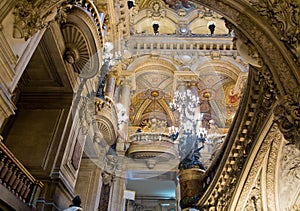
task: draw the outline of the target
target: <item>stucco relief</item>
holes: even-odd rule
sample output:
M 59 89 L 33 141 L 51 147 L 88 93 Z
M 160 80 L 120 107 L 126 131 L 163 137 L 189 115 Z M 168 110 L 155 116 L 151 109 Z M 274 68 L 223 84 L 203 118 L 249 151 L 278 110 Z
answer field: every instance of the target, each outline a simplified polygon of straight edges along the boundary
M 273 137 L 272 136 L 273 142 L 271 143 L 271 147 L 270 149 L 266 167 L 266 177 L 265 175 L 266 180 L 265 185 L 266 191 L 266 201 L 265 203 L 269 210 L 278 210 L 278 198 L 277 185 L 276 181 L 278 176 L 278 166 L 279 160 L 278 156 L 281 152 L 282 145 L 283 141 L 283 136 L 280 131 L 277 124 L 274 124 L 272 133 Z
M 300 148 L 300 95 L 300 89 L 296 90 L 295 91 L 293 95 L 287 95 L 283 97 L 282 98 L 279 102 L 278 106 L 276 107 L 274 112 L 276 116 L 276 120 L 279 124 L 279 127 L 285 138 L 285 139 L 291 143 L 296 145 L 299 150 Z
M 280 138 L 280 133 L 276 124 L 274 124 L 271 128 L 267 136 L 263 142 L 256 156 L 255 160 L 252 164 L 251 170 L 248 174 L 247 179 L 243 185 L 244 186 L 241 194 L 240 195 L 239 200 L 236 207 L 236 210 L 255 210 L 254 208 L 255 206 L 258 211 L 260 206 L 261 209 L 262 204 L 261 187 L 256 184 L 260 183 L 261 171 L 264 171 L 265 168 L 261 167 L 264 160 L 268 155 L 268 151 L 270 150 L 271 145 L 278 145 Z M 272 160 L 269 159 L 268 168 L 276 166 L 276 159 Z M 269 183 L 270 181 L 273 185 L 275 176 L 273 174 L 270 180 L 264 181 L 261 182 L 265 183 L 266 181 L 268 187 L 271 188 Z M 270 197 L 274 199 L 274 193 L 270 191 Z M 247 201 L 246 205 L 243 204 L 246 199 Z M 260 195 L 254 195 L 258 193 Z M 272 156 L 272 154 L 268 156 Z M 247 172 L 244 173 L 247 174 Z
M 300 25 L 300 2 L 295 0 L 286 1 L 272 0 L 249 0 L 252 5 L 260 15 L 267 17 L 269 22 L 271 22 L 271 26 L 275 29 L 280 36 L 280 40 L 284 42 L 286 46 L 290 49 L 293 54 L 298 65 L 300 64 L 300 29 L 299 31 Z
M 285 142 L 285 146 L 283 148 L 279 173 L 279 183 L 278 187 L 279 191 L 279 196 L 284 197 L 284 200 L 280 200 L 280 210 L 285 210 L 294 205 L 295 201 L 299 195 L 300 190 L 299 186 L 300 178 L 300 150 L 295 148 L 295 147 L 287 142 Z
M 261 178 L 260 180 L 261 174 L 259 174 L 258 178 L 255 183 L 255 184 L 251 189 L 251 191 L 247 201 L 246 204 L 245 208 L 242 210 L 247 211 L 251 211 L 262 210 L 262 195 Z
M 50 11 L 46 13 L 47 14 L 41 15 L 40 9 L 31 1 L 25 1 L 19 0 L 16 4 L 14 11 L 15 18 L 13 34 L 14 38 L 25 38 L 25 41 L 38 31 L 46 28 L 52 20 L 53 20 L 57 13 L 55 8 L 53 11 Z

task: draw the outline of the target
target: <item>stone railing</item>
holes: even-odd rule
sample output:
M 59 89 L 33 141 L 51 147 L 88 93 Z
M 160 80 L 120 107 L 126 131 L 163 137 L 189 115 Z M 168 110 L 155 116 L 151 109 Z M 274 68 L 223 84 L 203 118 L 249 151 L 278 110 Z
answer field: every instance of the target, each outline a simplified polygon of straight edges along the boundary
M 13 193 L 22 201 L 32 207 L 34 207 L 38 197 L 41 189 L 44 186 L 42 182 L 35 179 L 18 160 L 3 143 L 0 138 L 0 183 Z
M 114 102 L 108 97 L 106 95 L 104 99 L 100 98 L 95 98 L 95 112 L 96 116 L 95 117 L 98 124 L 98 127 L 102 134 L 104 139 L 107 143 L 107 144 L 112 145 L 115 143 L 117 137 L 118 127 L 117 111 Z
M 146 37 L 142 36 L 132 36 L 128 43 L 128 47 L 129 47 L 138 54 L 142 54 L 152 52 L 156 50 L 163 54 L 173 54 L 174 50 L 178 50 L 183 51 L 186 53 L 197 53 L 203 55 L 210 55 L 212 51 L 219 52 L 219 56 L 223 55 L 226 56 L 231 56 L 236 54 L 237 52 L 232 41 L 234 39 L 230 36 L 226 36 L 215 38 L 217 37 L 208 37 L 210 36 L 201 37 L 197 36 L 193 37 L 177 37 L 165 35 L 154 35 Z
M 153 132 L 143 132 L 139 133 L 136 133 L 130 136 L 130 143 L 129 147 L 127 151 L 127 155 L 135 159 L 155 159 L 159 161 L 166 161 L 177 156 L 178 152 L 177 154 L 176 146 L 169 135 L 168 134 Z

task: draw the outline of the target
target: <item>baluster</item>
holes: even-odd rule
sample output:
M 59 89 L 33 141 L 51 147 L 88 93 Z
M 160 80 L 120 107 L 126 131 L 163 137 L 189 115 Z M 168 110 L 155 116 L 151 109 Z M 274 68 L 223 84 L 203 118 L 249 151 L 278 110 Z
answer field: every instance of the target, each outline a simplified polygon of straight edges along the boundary
M 0 165 L 0 173 L 5 164 L 5 159 L 8 157 L 4 154 L 1 154 L 4 152 L 1 151 Z
M 20 169 L 17 169 L 16 176 L 16 178 L 12 186 L 13 193 L 14 191 L 16 193 L 17 192 L 16 189 L 18 186 L 20 182 L 20 178 L 22 174 L 19 170 Z
M 17 196 L 20 196 L 20 192 L 24 184 L 23 179 L 24 181 L 25 175 L 21 174 L 20 176 L 20 180 L 16 189 L 16 192 Z
M 31 189 L 32 186 L 33 188 L 33 184 L 30 180 L 26 187 L 26 189 L 24 193 L 24 198 L 27 199 L 27 197 Z
M 23 201 L 25 201 L 25 197 L 24 196 L 26 195 L 24 195 L 28 187 L 28 185 L 30 181 L 25 177 L 24 182 L 24 184 L 21 190 L 20 191 L 20 196 Z
M 8 171 L 9 167 L 9 165 L 11 162 L 11 160 L 7 160 L 7 161 L 2 169 L 1 173 L 0 174 L 0 178 L 2 184 L 3 182 L 3 180 L 5 176 Z
M 12 172 L 13 172 L 11 177 L 10 178 L 9 182 L 8 180 L 8 185 L 10 188 L 11 190 L 12 188 L 14 183 L 17 177 L 18 168 L 16 167 L 15 167 Z
M 10 178 L 13 173 L 13 169 L 15 166 L 15 165 L 13 162 L 10 166 L 9 164 L 9 167 L 4 179 L 4 183 L 6 183 L 7 184 Z

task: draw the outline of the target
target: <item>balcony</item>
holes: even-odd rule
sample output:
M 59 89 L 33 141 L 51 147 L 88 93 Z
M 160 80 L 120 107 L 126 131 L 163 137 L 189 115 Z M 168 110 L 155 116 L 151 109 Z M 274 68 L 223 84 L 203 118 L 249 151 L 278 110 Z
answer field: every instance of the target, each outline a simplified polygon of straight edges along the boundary
M 127 151 L 127 156 L 128 156 L 134 159 L 151 159 L 159 161 L 167 161 L 176 157 L 178 153 L 177 152 L 176 147 L 174 143 L 168 134 L 161 133 L 157 132 L 142 132 L 140 133 L 136 133 L 130 136 L 130 143 L 129 147 Z
M 117 127 L 118 124 L 117 119 L 117 113 L 115 105 L 113 101 L 108 97 L 106 95 L 104 99 L 100 98 L 95 98 L 95 107 L 96 111 L 95 112 L 96 116 L 96 120 L 98 124 L 98 127 L 102 134 L 104 139 L 108 145 L 112 145 L 116 142 L 118 128 Z
M 128 42 L 128 46 L 132 51 L 132 53 L 138 55 L 147 54 L 155 52 L 159 52 L 160 54 L 173 55 L 174 51 L 180 51 L 186 54 L 196 54 L 204 56 L 207 56 L 217 52 L 219 56 L 230 56 L 238 54 L 232 41 L 233 37 L 224 35 L 220 36 L 214 35 L 213 37 L 205 36 L 201 36 L 179 37 L 172 35 L 133 35 Z
M 21 201 L 27 204 L 31 207 L 35 207 L 35 204 L 39 195 L 41 189 L 44 186 L 42 182 L 35 179 L 17 159 L 10 151 L 2 142 L 1 137 L 0 138 L 0 183 L 5 187 L 12 193 L 18 197 Z

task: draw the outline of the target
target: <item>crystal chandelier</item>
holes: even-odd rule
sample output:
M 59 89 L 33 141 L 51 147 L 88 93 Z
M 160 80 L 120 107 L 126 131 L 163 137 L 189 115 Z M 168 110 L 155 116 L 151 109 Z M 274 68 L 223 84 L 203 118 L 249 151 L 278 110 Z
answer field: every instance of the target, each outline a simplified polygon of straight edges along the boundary
M 207 130 L 202 127 L 202 120 L 203 114 L 200 113 L 199 106 L 199 98 L 196 93 L 192 93 L 192 92 L 189 88 L 185 91 L 176 91 L 174 95 L 173 101 L 169 105 L 172 111 L 179 111 L 180 115 L 181 124 L 180 129 L 173 127 L 169 128 L 169 131 L 173 140 L 176 140 L 178 137 L 179 143 L 178 147 L 180 159 L 179 169 L 199 168 L 205 170 L 204 165 L 199 161 L 200 155 L 200 150 L 203 149 L 204 145 L 207 135 Z

